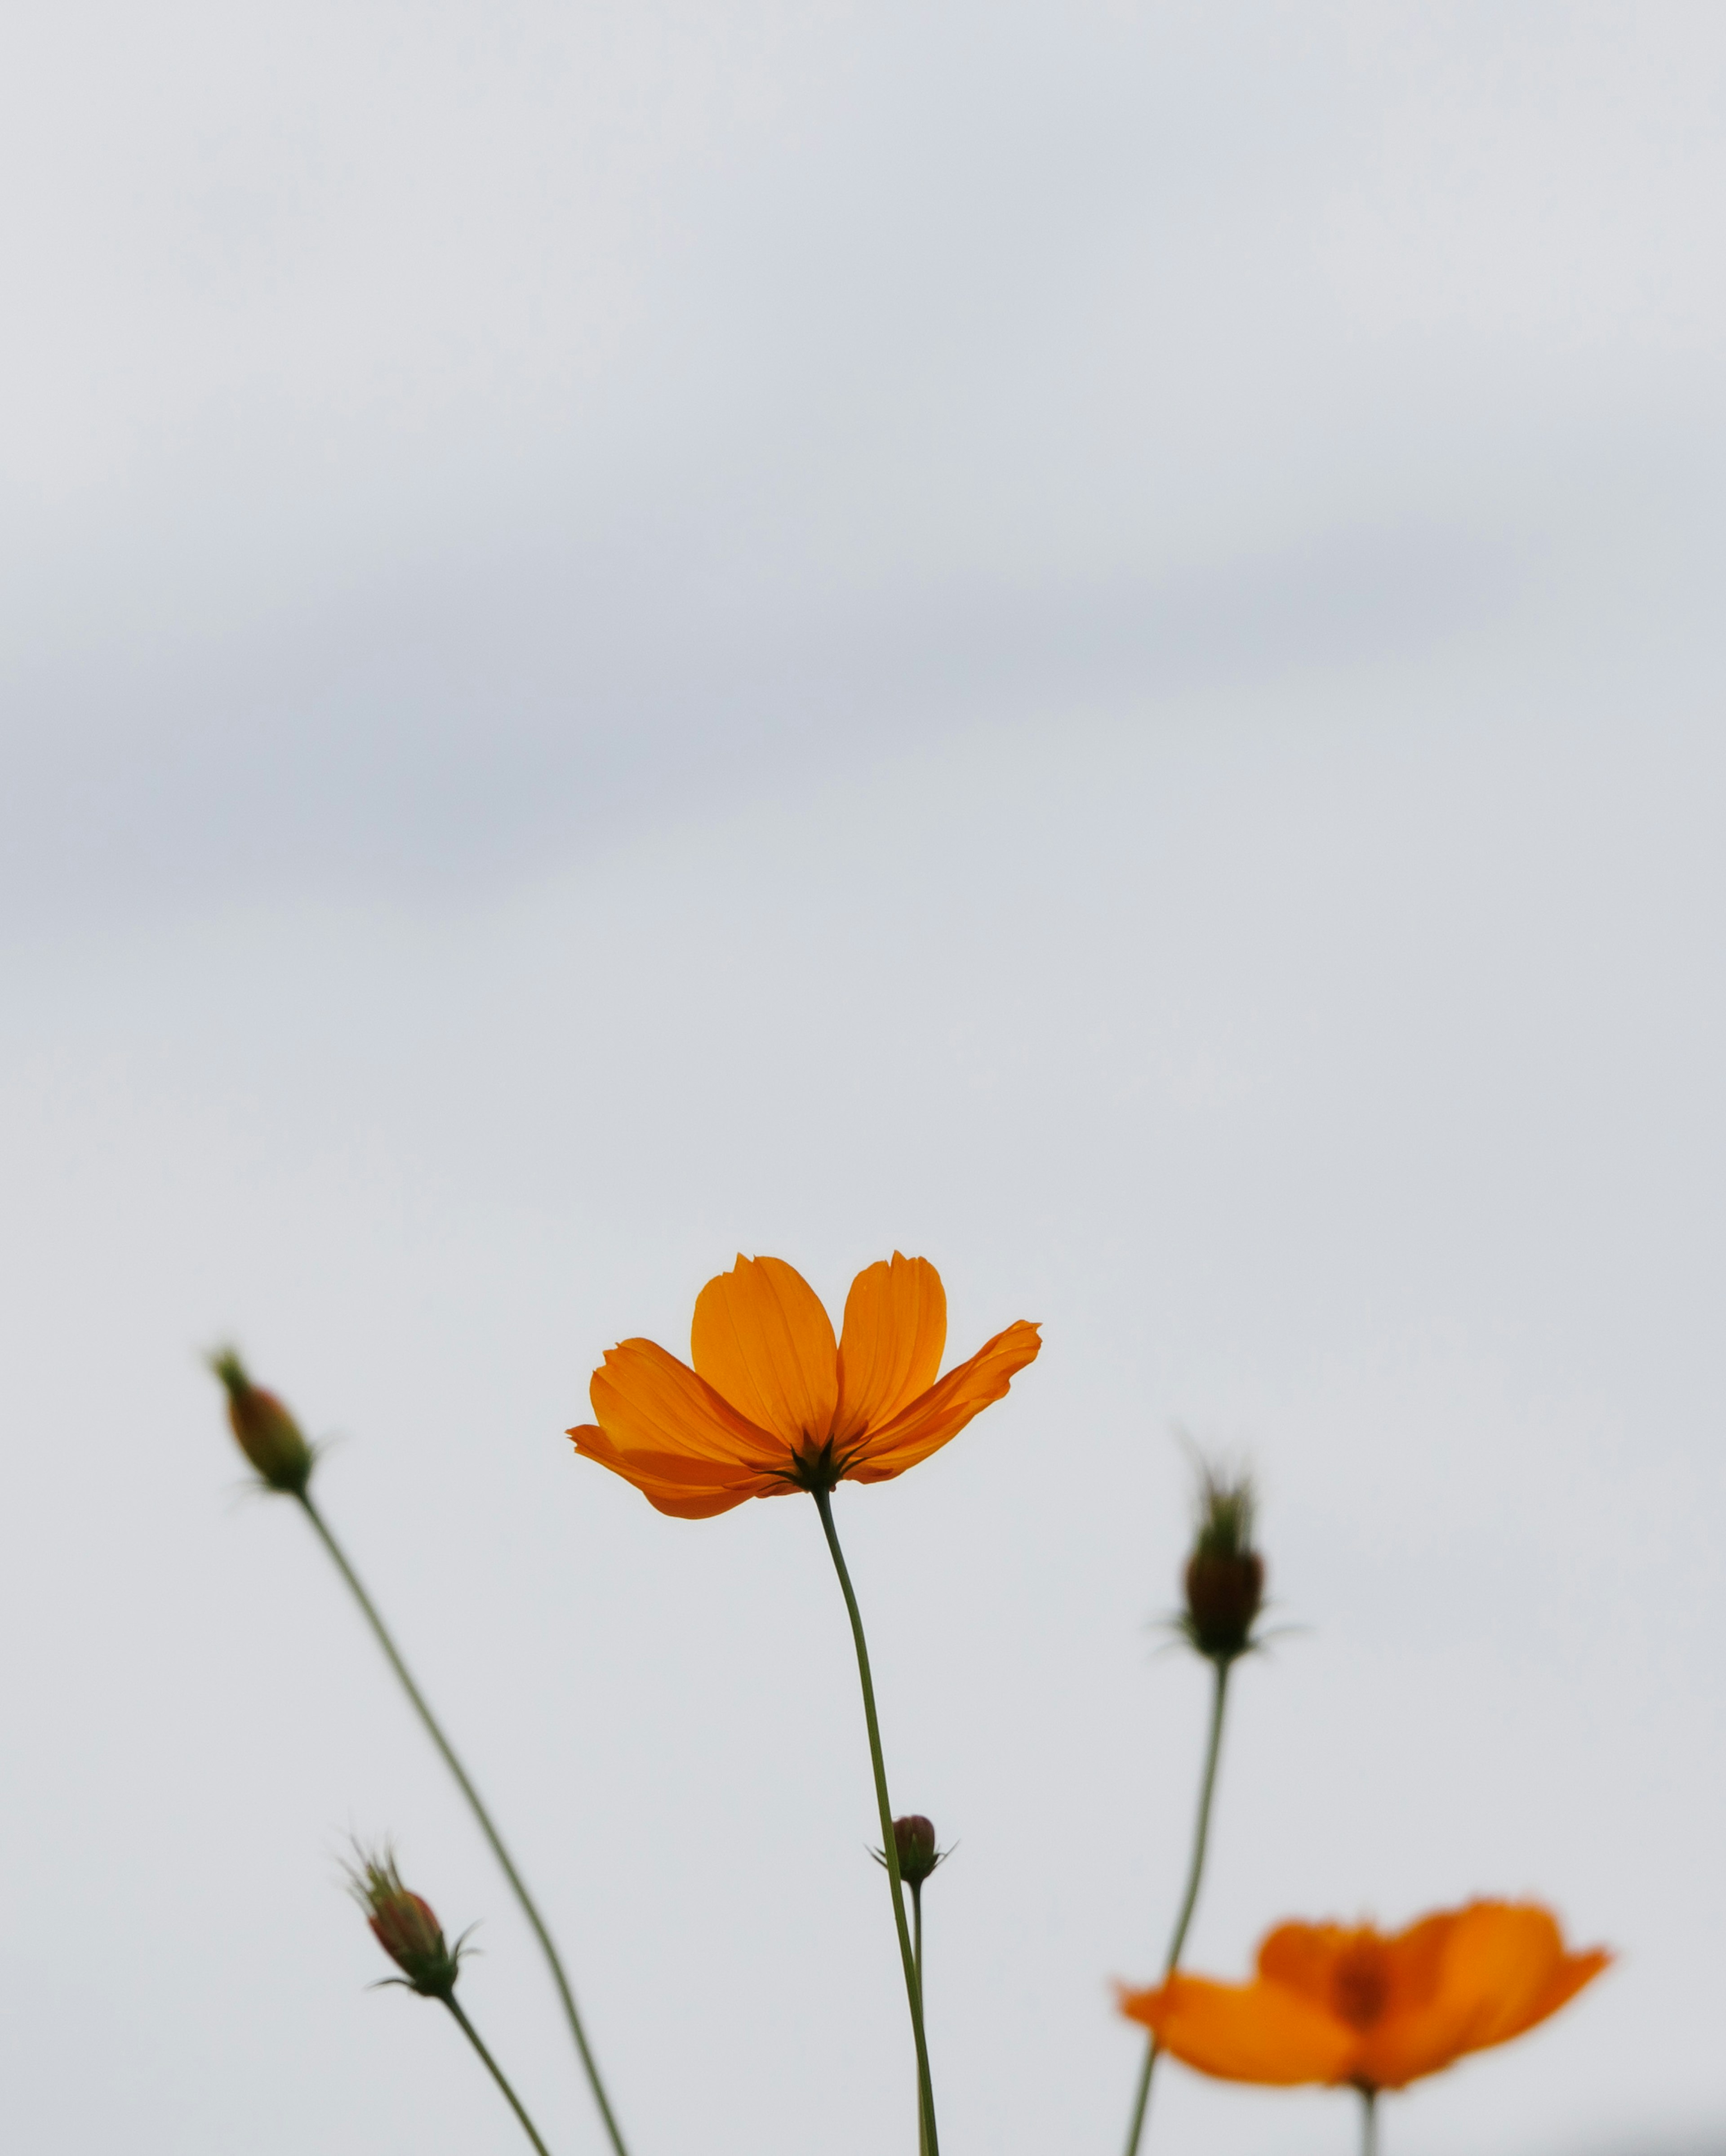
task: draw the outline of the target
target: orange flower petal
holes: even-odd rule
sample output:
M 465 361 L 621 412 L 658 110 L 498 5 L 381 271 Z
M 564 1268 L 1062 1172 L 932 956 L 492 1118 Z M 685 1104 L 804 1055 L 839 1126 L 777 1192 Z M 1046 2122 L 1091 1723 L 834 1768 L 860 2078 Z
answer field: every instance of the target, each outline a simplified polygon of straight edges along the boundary
M 1565 1953 L 1526 2019 L 1485 2040 L 1489 2045 L 1502 2042 L 1520 2035 L 1559 2010 L 1612 1964 L 1615 1955 L 1605 1948 L 1593 1948 L 1574 1954 Z
M 1334 1967 L 1346 1944 L 1356 1935 L 1343 1927 L 1290 1922 L 1277 1928 L 1262 1940 L 1256 1959 L 1258 1974 L 1282 1984 L 1314 2003 L 1330 2010 Z
M 847 1472 L 849 1478 L 866 1482 L 886 1479 L 921 1461 L 959 1432 L 984 1408 L 1006 1395 L 1012 1377 L 1034 1360 L 1041 1346 L 1035 1324 L 1020 1320 L 988 1342 L 970 1360 L 957 1367 L 864 1441 Z
M 645 1451 L 626 1452 L 615 1446 L 599 1427 L 587 1424 L 569 1430 L 578 1453 L 612 1470 L 638 1489 L 660 1511 L 679 1517 L 706 1517 L 727 1511 L 755 1496 L 772 1494 L 789 1486 L 745 1468 L 718 1466 L 684 1456 Z
M 590 1395 L 597 1421 L 614 1447 L 623 1453 L 650 1452 L 757 1469 L 778 1465 L 786 1450 L 772 1434 L 752 1423 L 696 1373 L 650 1340 L 628 1339 L 608 1352 L 591 1381 Z
M 833 1434 L 842 1443 L 884 1424 L 935 1383 L 946 1342 L 947 1315 L 945 1292 L 936 1269 L 924 1259 L 908 1260 L 896 1250 L 891 1260 L 872 1264 L 856 1276 L 847 1299 L 838 1355 L 839 1396 Z
M 838 1395 L 837 1348 L 830 1318 L 813 1290 L 793 1266 L 771 1257 L 747 1260 L 740 1255 L 733 1269 L 711 1280 L 697 1298 L 691 1329 L 691 1359 L 696 1373 L 743 1417 L 776 1435 L 793 1450 L 824 1442 L 830 1432 Z
M 1152 2030 L 1164 2048 L 1193 2068 L 1216 2077 L 1272 2086 L 1333 2082 L 1348 2078 L 1354 2047 L 1353 2033 L 1328 2013 L 1287 1985 L 1262 1979 L 1243 1986 L 1176 1974 L 1159 1989 L 1122 1996 L 1122 2012 Z
M 1446 2066 L 1465 2054 L 1509 2041 L 1554 2013 L 1606 1964 L 1604 1954 L 1566 1955 L 1558 1923 L 1547 1911 L 1536 1906 L 1480 1902 L 1457 1912 L 1444 1943 L 1436 1988 L 1426 2003 L 1388 2015 L 1364 2047 L 1362 2071 L 1378 2086 L 1393 2088 Z
M 1452 1939 L 1467 1913 L 1467 1909 L 1433 1913 L 1384 1940 L 1382 1946 L 1390 1980 L 1389 2010 L 1395 2015 L 1409 2015 L 1420 2011 L 1439 1996 Z

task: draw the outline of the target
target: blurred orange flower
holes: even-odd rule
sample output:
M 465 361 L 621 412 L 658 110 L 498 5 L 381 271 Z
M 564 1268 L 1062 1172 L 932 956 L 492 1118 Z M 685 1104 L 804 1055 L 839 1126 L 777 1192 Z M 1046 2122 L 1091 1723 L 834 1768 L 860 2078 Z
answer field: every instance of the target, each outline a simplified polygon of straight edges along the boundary
M 1536 2025 L 1563 2006 L 1610 1963 L 1605 1950 L 1567 1953 L 1556 1919 L 1539 1905 L 1482 1901 L 1428 1917 L 1388 1938 L 1372 1928 L 1285 1923 L 1261 1942 L 1254 1981 L 1237 1986 L 1177 1974 L 1158 1988 L 1121 1995 L 1122 2011 L 1150 2029 L 1161 2047 L 1196 2070 L 1220 2078 L 1269 2085 L 1351 2084 L 1369 2092 L 1396 2088 L 1448 2066 L 1466 2054 L 1507 2041 Z
M 840 1340 L 821 1302 L 796 1270 L 776 1258 L 743 1259 L 706 1285 L 697 1299 L 691 1327 L 691 1368 L 648 1339 L 629 1338 L 607 1353 L 589 1388 L 596 1423 L 569 1430 L 578 1450 L 625 1477 L 661 1512 L 685 1517 L 711 1517 L 752 1497 L 891 1478 L 925 1459 L 1007 1391 L 1011 1378 L 1039 1353 L 1038 1327 L 1020 1320 L 937 1382 L 946 1335 L 946 1296 L 934 1266 L 897 1254 L 860 1272 L 849 1291 Z

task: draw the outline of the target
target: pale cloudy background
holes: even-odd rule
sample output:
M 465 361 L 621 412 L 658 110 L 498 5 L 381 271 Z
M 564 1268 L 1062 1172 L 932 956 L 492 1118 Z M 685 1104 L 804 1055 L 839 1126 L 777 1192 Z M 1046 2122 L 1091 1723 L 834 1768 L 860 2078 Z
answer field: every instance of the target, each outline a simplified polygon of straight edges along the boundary
M 872 2155 L 909 2146 L 908 2056 L 846 1634 L 810 1508 L 797 1501 L 686 1526 L 573 1460 L 563 1429 L 600 1349 L 645 1331 L 680 1347 L 700 1283 L 741 1249 L 784 1255 L 836 1303 L 855 1268 L 897 1245 L 942 1266 L 957 1355 L 1020 1315 L 1047 1348 L 1020 1382 L 937 1461 L 839 1506 L 876 1638 L 896 1793 L 961 1845 L 929 1894 L 935 2058 L 951 2156 L 1117 2150 L 1136 2059 L 1107 1981 L 1154 1969 L 1178 1890 L 1201 1730 L 1204 1674 L 1158 1654 L 1184 1531 L 1184 1471 L 1170 1424 L 1249 1450 L 1261 1470 L 1278 1614 L 1298 1630 L 1244 1673 L 1194 1941 L 1201 1964 L 1244 1969 L 1254 1940 L 1287 1913 L 1390 1920 L 1477 1892 L 1539 1893 L 1620 1967 L 1539 2035 L 1390 2107 L 1386 2156 L 1706 2156 L 1726 2145 L 1719 688 L 1726 23 L 1717 6 L 91 4 L 9 18 L 1 54 L 6 783 L 0 793 L 8 1502 L 1 1512 L 0 2136 L 8 2148 L 145 2156 L 509 2151 L 521 2143 L 442 2016 L 399 1994 L 333 1887 L 349 1825 L 392 1830 L 452 1926 L 485 1918 L 469 1998 L 560 2153 L 598 2150 L 531 1945 L 302 1523 L 247 1501 L 198 1352 L 230 1331 L 317 1430 L 346 1437 L 320 1477 L 557 1924 L 638 2156 Z M 1234 2092 L 1169 2071 L 1149 2149 L 1311 2156 L 1354 2145 L 1343 2099 Z

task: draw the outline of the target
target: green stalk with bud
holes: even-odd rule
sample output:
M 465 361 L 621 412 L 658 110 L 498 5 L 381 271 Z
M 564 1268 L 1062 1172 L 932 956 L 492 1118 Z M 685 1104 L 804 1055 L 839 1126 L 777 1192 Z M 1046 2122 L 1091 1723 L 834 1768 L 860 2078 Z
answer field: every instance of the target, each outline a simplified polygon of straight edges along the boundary
M 358 1861 L 349 1872 L 351 1887 L 381 1946 L 403 1973 L 399 1977 L 381 1980 L 384 1986 L 396 1985 L 442 2004 L 462 2030 L 503 2095 L 538 2156 L 550 2156 L 546 2146 L 516 2093 L 455 1996 L 466 1934 L 449 1946 L 431 1906 L 403 1884 L 393 1851 L 387 1849 L 376 1854 L 357 1851 Z
M 1197 1530 L 1184 1573 L 1184 1606 L 1175 1625 L 1192 1651 L 1211 1664 L 1214 1674 L 1212 1702 L 1186 1883 L 1162 1973 L 1164 1984 L 1178 1967 L 1196 1907 L 1206 1858 L 1230 1671 L 1235 1662 L 1256 1646 L 1254 1630 L 1262 1605 L 1265 1574 L 1263 1558 L 1253 1546 L 1256 1496 L 1248 1476 L 1229 1476 L 1201 1462 L 1195 1509 Z M 1131 2114 L 1124 2156 L 1138 2156 L 1159 2048 L 1155 2036 L 1148 2039 Z
M 922 1896 L 923 1885 L 951 1852 L 938 1850 L 935 1827 L 926 1816 L 910 1814 L 892 1820 L 892 1834 L 900 1883 L 910 1892 L 912 1907 L 912 1958 L 920 2005 L 925 2001 Z M 918 2112 L 920 2156 L 927 2156 L 927 2133 L 919 2092 Z M 885 1849 L 872 1852 L 883 1868 L 890 1868 Z
M 238 1353 L 229 1347 L 210 1357 L 210 1367 L 225 1390 L 229 1424 L 236 1440 L 265 1488 L 297 1502 L 346 1584 L 432 1742 L 456 1782 L 530 1926 L 547 1964 L 578 2056 L 615 2156 L 628 2155 L 557 1949 L 484 1803 L 410 1672 L 374 1604 L 311 1495 L 310 1485 L 318 1455 L 279 1397 L 252 1383 Z M 476 2035 L 469 2028 L 470 2039 L 490 2061 Z M 464 2018 L 452 1999 L 445 2002 L 460 2021 Z

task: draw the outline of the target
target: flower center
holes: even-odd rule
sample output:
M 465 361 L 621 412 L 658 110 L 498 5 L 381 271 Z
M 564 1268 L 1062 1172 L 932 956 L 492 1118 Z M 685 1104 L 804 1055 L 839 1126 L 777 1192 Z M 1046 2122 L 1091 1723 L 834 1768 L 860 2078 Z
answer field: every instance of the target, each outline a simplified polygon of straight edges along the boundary
M 835 1488 L 843 1472 L 843 1463 L 835 1457 L 835 1445 L 830 1437 L 818 1446 L 806 1436 L 804 1445 L 794 1453 L 787 1478 L 797 1487 L 812 1493 L 818 1490 L 830 1491 Z
M 1344 1949 L 1334 1967 L 1332 1983 L 1333 2005 L 1340 2017 L 1358 2030 L 1366 2030 L 1379 2021 L 1389 1999 L 1389 1974 L 1384 1954 L 1376 1942 L 1362 1941 Z

